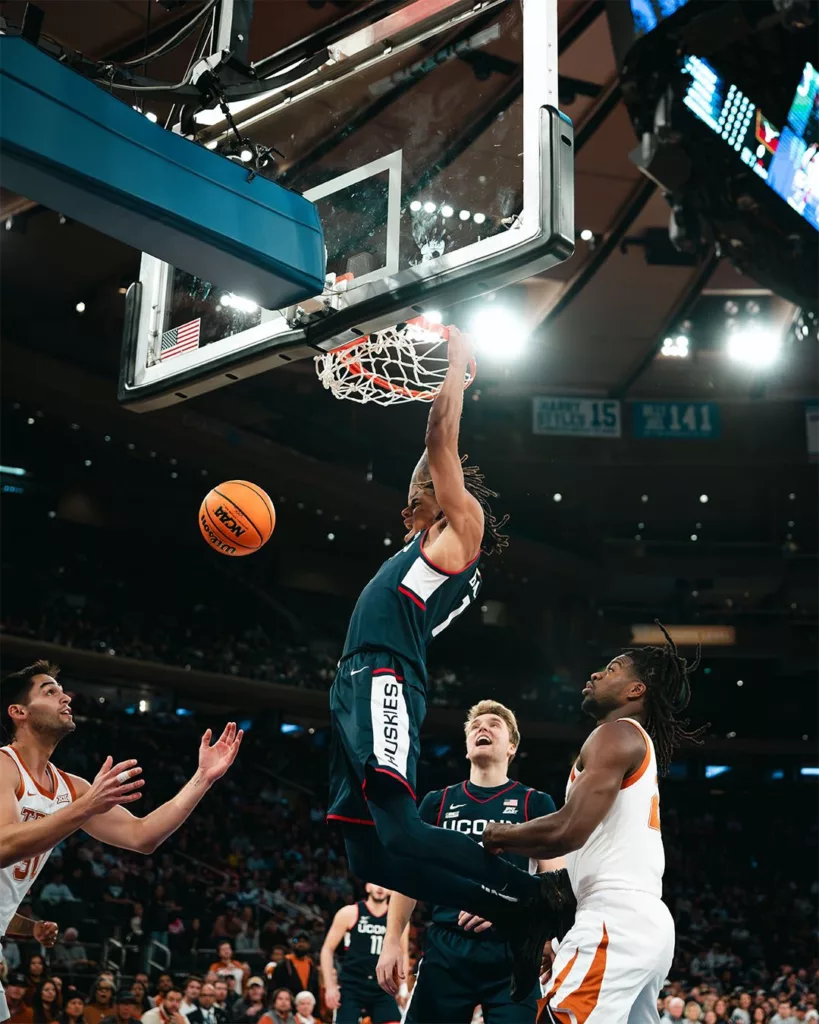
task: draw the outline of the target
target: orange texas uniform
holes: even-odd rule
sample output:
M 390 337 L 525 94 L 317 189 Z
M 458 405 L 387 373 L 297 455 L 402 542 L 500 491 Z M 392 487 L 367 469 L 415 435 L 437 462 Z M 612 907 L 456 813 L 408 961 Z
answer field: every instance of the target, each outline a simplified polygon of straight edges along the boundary
M 578 903 L 575 924 L 563 939 L 553 965 L 549 992 L 540 1003 L 539 1024 L 657 1024 L 656 1001 L 674 955 L 674 922 L 661 897 L 665 859 L 661 835 L 656 756 L 651 738 L 633 718 L 620 719 L 641 731 L 647 749 L 640 767 L 623 781 L 612 807 L 581 849 L 566 855 L 568 875 Z M 567 784 L 567 796 L 579 772 L 574 766 Z

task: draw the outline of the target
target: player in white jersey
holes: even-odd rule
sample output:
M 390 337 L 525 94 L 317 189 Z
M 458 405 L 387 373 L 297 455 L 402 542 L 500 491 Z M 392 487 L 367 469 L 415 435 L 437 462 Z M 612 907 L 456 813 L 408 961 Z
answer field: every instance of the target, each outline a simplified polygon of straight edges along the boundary
M 689 734 L 676 716 L 690 700 L 689 672 L 696 668 L 680 656 L 665 629 L 666 646 L 627 650 L 591 677 L 583 691 L 583 709 L 599 723 L 584 744 L 568 780 L 565 806 L 555 813 L 521 824 L 492 823 L 483 834 L 484 847 L 493 853 L 512 852 L 539 858 L 564 856 L 578 905 L 575 921 L 555 953 L 553 948 L 546 951 L 544 979 L 551 979 L 550 991 L 539 1003 L 539 1024 L 648 1024 L 657 1020 L 656 1001 L 662 984 L 670 968 L 674 950 L 674 921 L 661 899 L 664 856 L 660 827 L 658 775 L 666 772 L 674 748 L 684 740 L 697 740 L 700 730 Z
M 5 677 L 0 685 L 0 723 L 11 742 L 0 749 L 0 935 L 32 937 L 46 946 L 54 944 L 59 930 L 55 922 L 35 922 L 17 913 L 18 907 L 35 881 L 54 846 L 80 828 L 104 843 L 146 854 L 151 853 L 184 822 L 215 781 L 221 777 L 234 760 L 242 740 L 242 731 L 230 722 L 217 742 L 212 745 L 210 729 L 201 740 L 198 769 L 190 781 L 170 800 L 142 818 L 135 817 L 122 805 L 138 800 L 143 781 L 136 777 L 142 772 L 133 758 L 116 764 L 109 755 L 93 783 L 55 768 L 49 761 L 59 741 L 75 729 L 70 698 L 57 681 L 58 668 L 43 660 Z M 0 1023 L 9 1017 L 6 1002 L 0 985 Z

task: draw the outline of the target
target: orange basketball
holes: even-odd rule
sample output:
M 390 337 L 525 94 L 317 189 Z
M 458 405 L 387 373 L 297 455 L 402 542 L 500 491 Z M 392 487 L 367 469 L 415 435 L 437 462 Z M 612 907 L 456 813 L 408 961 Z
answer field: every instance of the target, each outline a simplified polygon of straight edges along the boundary
M 247 555 L 260 549 L 269 539 L 275 526 L 276 517 L 273 503 L 265 491 L 250 482 L 239 480 L 231 480 L 214 487 L 205 497 L 199 511 L 199 525 L 201 533 L 216 551 L 231 556 Z

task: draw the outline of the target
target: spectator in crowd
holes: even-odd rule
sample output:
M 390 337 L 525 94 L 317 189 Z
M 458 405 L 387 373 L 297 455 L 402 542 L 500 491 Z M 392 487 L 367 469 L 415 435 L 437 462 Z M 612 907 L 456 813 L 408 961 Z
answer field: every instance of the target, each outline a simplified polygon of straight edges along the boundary
M 30 1006 L 26 1004 L 25 999 L 28 988 L 28 980 L 23 972 L 17 972 L 9 975 L 6 982 L 5 993 L 10 1015 L 9 1020 L 10 1024 L 32 1024 L 33 1018 L 33 1012 Z
M 782 1000 L 778 1003 L 776 1012 L 770 1020 L 770 1024 L 788 1024 L 796 1019 L 791 1002 Z
M 102 1018 L 111 1015 L 113 1006 L 114 988 L 113 981 L 101 974 L 96 981 L 91 991 L 89 1001 L 86 1007 L 84 1016 L 87 1024 L 101 1024 Z
M 236 978 L 232 973 L 228 973 L 224 978 L 227 988 L 226 1002 L 232 1013 L 241 1000 L 241 985 L 237 986 Z
M 162 1003 L 143 1014 L 141 1020 L 142 1024 L 187 1024 L 187 1019 L 180 1011 L 183 995 L 181 989 L 172 985 L 164 994 Z
M 209 970 L 215 973 L 219 977 L 227 978 L 227 976 L 232 975 L 236 984 L 235 992 L 240 994 L 245 978 L 250 974 L 246 966 L 233 958 L 233 949 L 230 941 L 223 939 L 217 944 L 217 953 L 218 959 L 210 965 Z
M 305 932 L 299 932 L 293 938 L 292 945 L 293 951 L 285 956 L 284 960 L 273 970 L 271 977 L 271 983 L 274 988 L 287 988 L 293 996 L 304 990 L 312 992 L 317 1001 L 319 996 L 319 977 L 317 969 L 310 954 L 311 946 L 309 935 Z
M 120 990 L 117 994 L 113 1007 L 113 1013 L 102 1020 L 101 1024 L 129 1024 L 140 1019 L 141 1013 L 137 1000 L 130 990 Z
M 242 931 L 242 924 L 234 908 L 229 907 L 215 919 L 212 930 L 211 936 L 216 939 L 225 938 L 231 941 L 235 939 Z
M 296 1024 L 322 1024 L 313 1014 L 316 1004 L 316 999 L 312 992 L 308 991 L 302 991 L 297 994 L 295 998 L 295 1015 Z
M 217 1008 L 215 1004 L 216 995 L 213 983 L 206 981 L 201 987 L 198 1002 L 198 1007 L 188 1015 L 189 1024 L 227 1024 L 229 1017 L 226 1010 Z
M 138 1016 L 141 1017 L 146 1011 L 152 1007 L 152 1003 L 147 991 L 146 984 L 137 976 L 132 984 L 131 991 L 136 1003 L 138 1010 Z
M 715 1024 L 730 1024 L 730 1019 L 728 1015 L 728 1006 L 726 1000 L 723 998 L 717 998 L 714 1002 L 713 1007 L 716 1019 Z
M 225 1013 L 230 1021 L 232 1019 L 231 1005 L 227 1001 L 228 994 L 226 981 L 215 976 L 212 982 L 214 987 L 215 997 L 214 1006 Z M 212 972 L 208 972 L 207 978 L 211 978 Z
M 751 1005 L 752 1003 L 750 994 L 746 992 L 739 993 L 738 1006 L 734 1008 L 730 1018 L 732 1024 L 751 1024 Z
M 83 970 L 89 970 L 97 966 L 95 962 L 89 959 L 85 947 L 78 942 L 79 935 L 78 930 L 73 927 L 65 928 L 62 940 L 56 944 L 54 951 L 54 962 L 66 973 L 72 978 Z
M 162 972 L 157 979 L 156 994 L 153 1000 L 153 1006 L 157 1007 L 163 1002 L 165 995 L 170 989 L 176 987 L 172 975 L 166 972 Z
M 245 906 L 242 911 L 239 918 L 241 930 L 237 935 L 235 939 L 235 947 L 237 952 L 250 952 L 259 949 L 259 933 L 254 923 L 254 912 L 252 906 Z
M 283 987 L 274 991 L 272 1009 L 261 1018 L 262 1024 L 296 1024 L 295 1018 L 293 1014 L 293 996 L 289 989 Z
M 28 1005 L 32 1005 L 35 992 L 38 986 L 45 979 L 45 965 L 43 957 L 38 954 L 34 954 L 29 957 L 25 971 L 27 979 L 26 1001 Z
M 671 996 L 666 998 L 666 1003 L 665 1010 L 661 1018 L 662 1022 L 671 1021 L 678 1021 L 682 1019 L 685 1008 L 685 1000 L 678 996 Z
M 186 981 L 183 995 L 183 999 L 180 1008 L 182 1014 L 187 1017 L 194 1010 L 198 1008 L 198 1000 L 202 985 L 202 979 L 196 976 L 189 976 Z
M 37 986 L 32 1002 L 33 1018 L 33 1024 L 53 1024 L 57 1021 L 61 1011 L 60 999 L 58 989 L 53 979 L 47 978 Z
M 64 1001 L 64 1008 L 58 1019 L 60 1024 L 86 1024 L 84 1016 L 85 1005 L 82 996 L 75 991 L 70 993 Z
M 685 1005 L 684 1016 L 684 1020 L 689 1021 L 700 1021 L 702 1018 L 702 1010 L 698 1002 L 691 1000 Z
M 40 900 L 53 908 L 64 902 L 77 902 L 76 898 L 69 887 L 65 882 L 64 877 L 62 872 L 56 871 L 52 877 L 51 881 L 45 884 L 40 892 Z
M 265 985 L 261 977 L 253 976 L 248 981 L 244 999 L 234 1006 L 231 1019 L 235 1024 L 257 1024 L 267 1008 Z

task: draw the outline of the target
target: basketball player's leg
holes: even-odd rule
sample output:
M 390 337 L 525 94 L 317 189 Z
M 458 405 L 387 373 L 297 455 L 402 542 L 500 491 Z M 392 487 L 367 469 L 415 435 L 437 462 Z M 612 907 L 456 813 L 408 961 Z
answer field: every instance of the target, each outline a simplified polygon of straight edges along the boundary
M 657 1001 L 666 975 L 655 975 L 646 984 L 636 998 L 632 1006 L 627 1019 L 627 1024 L 656 1024 L 657 1018 Z
M 333 1024 L 359 1024 L 364 1006 L 363 998 L 360 992 L 347 983 L 341 987 L 341 1001 L 339 1007 L 333 1012 Z
M 370 1019 L 373 1024 L 399 1024 L 402 1018 L 402 1013 L 393 997 L 379 988 L 377 985 L 373 985 L 372 992 L 367 994 L 364 1004 L 365 1013 Z
M 537 999 L 540 994 L 540 987 L 532 991 L 527 998 L 518 1002 L 512 1002 L 510 990 L 512 967 L 511 962 L 502 977 L 480 982 L 476 990 L 477 1000 L 482 1008 L 484 1024 L 535 1024 L 538 1010 Z

